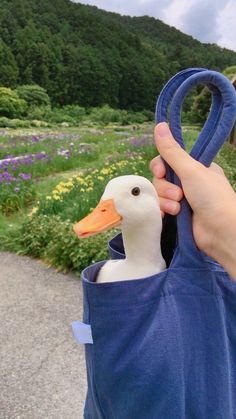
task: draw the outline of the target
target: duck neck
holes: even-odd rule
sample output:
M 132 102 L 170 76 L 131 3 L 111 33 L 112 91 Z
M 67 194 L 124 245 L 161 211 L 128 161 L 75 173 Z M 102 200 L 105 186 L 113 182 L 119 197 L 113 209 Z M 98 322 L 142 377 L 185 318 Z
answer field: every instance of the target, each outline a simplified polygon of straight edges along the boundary
M 130 263 L 138 265 L 144 261 L 149 264 L 155 266 L 159 268 L 163 268 L 164 262 L 161 251 L 160 240 L 161 238 L 160 225 L 156 225 L 156 222 L 143 226 L 139 226 L 138 228 L 133 226 L 126 226 L 122 228 L 122 233 L 124 246 L 126 257 L 126 261 Z

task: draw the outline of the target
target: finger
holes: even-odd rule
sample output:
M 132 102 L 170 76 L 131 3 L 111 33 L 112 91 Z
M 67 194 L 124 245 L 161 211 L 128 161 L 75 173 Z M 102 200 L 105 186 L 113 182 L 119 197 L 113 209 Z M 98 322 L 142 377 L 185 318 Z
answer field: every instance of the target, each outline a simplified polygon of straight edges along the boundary
M 177 215 L 179 212 L 181 208 L 180 203 L 172 200 L 170 200 L 160 197 L 160 209 L 165 213 L 172 215 Z
M 164 177 L 165 177 L 166 173 L 166 169 L 162 158 L 159 156 L 158 156 L 151 160 L 149 167 L 152 172 L 154 175 L 155 176 L 160 179 Z
M 180 187 L 169 182 L 165 179 L 158 179 L 154 177 L 153 181 L 153 185 L 154 185 L 157 192 L 158 196 L 176 201 L 180 201 L 183 197 L 183 192 L 181 188 Z
M 160 154 L 164 159 L 172 168 L 180 179 L 187 178 L 192 173 L 194 169 L 199 167 L 200 163 L 195 160 L 186 153 L 175 140 L 172 135 L 167 123 L 163 122 L 158 124 L 155 128 L 155 139 L 158 150 Z

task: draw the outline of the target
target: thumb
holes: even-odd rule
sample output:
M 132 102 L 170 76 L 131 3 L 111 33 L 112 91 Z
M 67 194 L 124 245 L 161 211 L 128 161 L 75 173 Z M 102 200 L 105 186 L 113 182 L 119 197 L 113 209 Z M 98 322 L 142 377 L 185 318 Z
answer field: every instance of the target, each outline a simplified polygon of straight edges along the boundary
M 157 148 L 161 156 L 171 167 L 177 175 L 181 180 L 189 176 L 193 171 L 195 167 L 199 166 L 199 163 L 190 156 L 187 152 L 183 150 L 173 137 L 171 132 L 166 122 L 162 122 L 157 124 L 155 128 L 155 140 Z

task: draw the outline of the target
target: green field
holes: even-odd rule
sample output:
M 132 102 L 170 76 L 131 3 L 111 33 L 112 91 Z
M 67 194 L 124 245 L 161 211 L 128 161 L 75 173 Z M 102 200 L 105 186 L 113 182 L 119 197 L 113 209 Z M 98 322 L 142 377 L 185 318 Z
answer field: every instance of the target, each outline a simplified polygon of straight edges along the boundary
M 149 162 L 157 153 L 153 140 L 153 123 L 140 125 L 122 126 L 117 125 L 74 128 L 7 130 L 0 131 L 0 227 L 1 249 L 28 255 L 41 259 L 60 270 L 67 271 L 72 269 L 78 274 L 87 264 L 107 257 L 106 242 L 115 233 L 111 231 L 83 241 L 78 240 L 72 232 L 72 224 L 86 215 L 98 203 L 107 182 L 112 178 L 124 174 L 140 174 L 150 179 Z M 232 185 L 236 187 L 236 151 L 226 143 L 216 160 L 224 169 Z M 189 150 L 198 135 L 198 127 L 184 127 L 184 138 Z

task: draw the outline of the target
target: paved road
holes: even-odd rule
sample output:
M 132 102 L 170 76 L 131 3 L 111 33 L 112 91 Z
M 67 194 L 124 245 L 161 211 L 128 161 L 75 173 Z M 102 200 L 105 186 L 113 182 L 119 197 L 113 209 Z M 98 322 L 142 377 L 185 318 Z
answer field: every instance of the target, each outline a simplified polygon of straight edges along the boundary
M 86 376 L 84 360 L 84 348 L 76 343 L 72 336 L 70 324 L 73 320 L 82 319 L 82 289 L 80 281 L 75 276 L 56 273 L 53 269 L 48 268 L 40 262 L 26 257 L 21 257 L 8 253 L 0 253 L 0 398 L 0 419 L 83 419 L 83 407 L 86 390 Z

